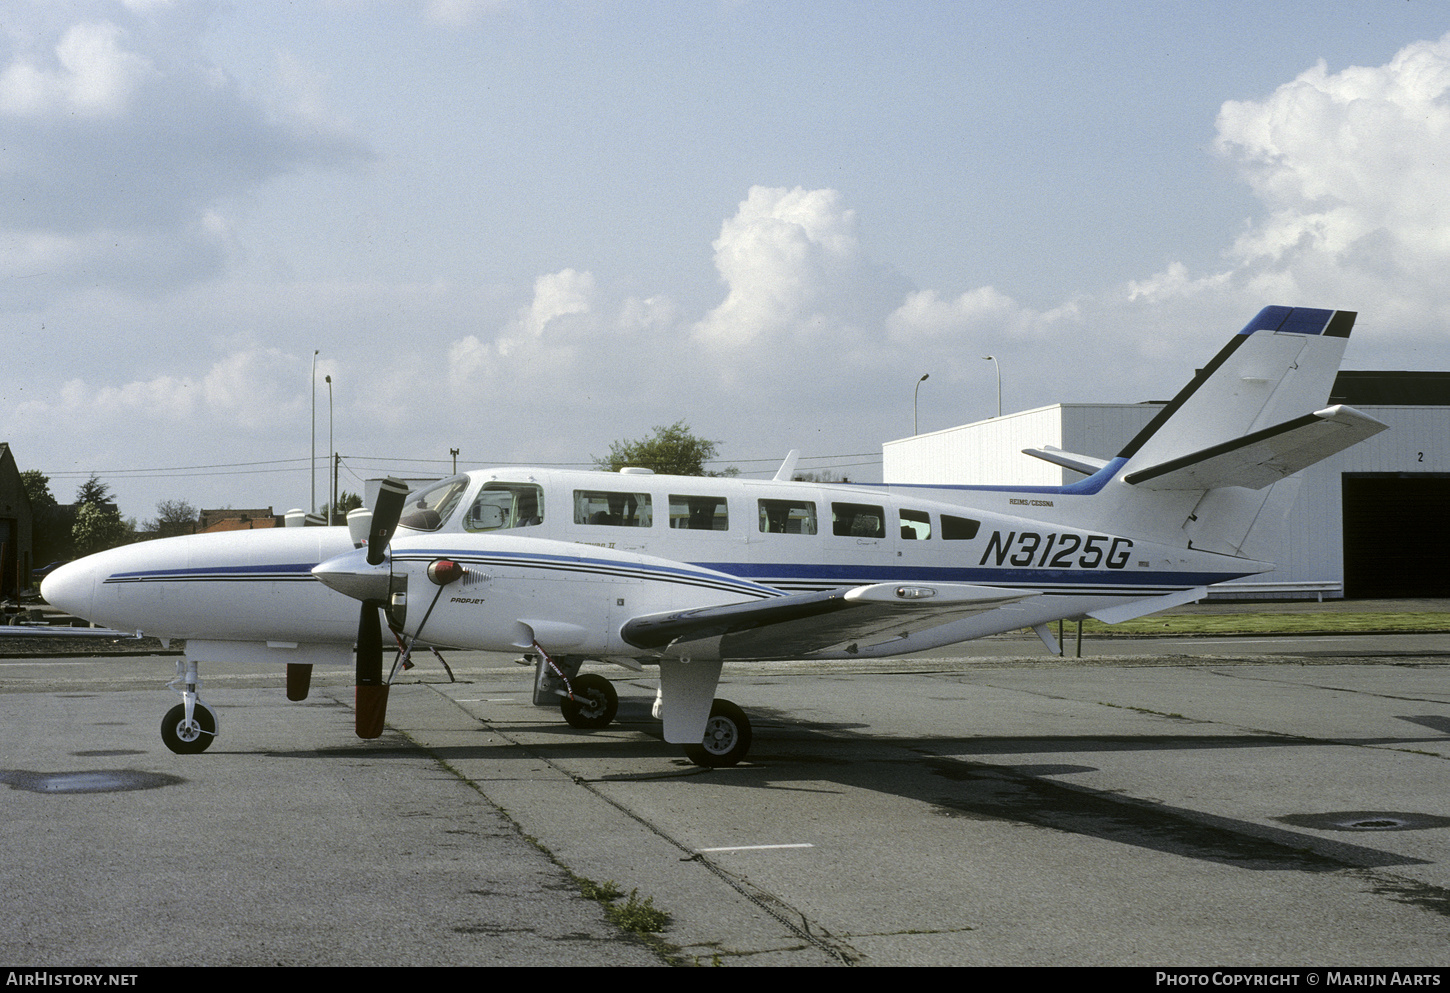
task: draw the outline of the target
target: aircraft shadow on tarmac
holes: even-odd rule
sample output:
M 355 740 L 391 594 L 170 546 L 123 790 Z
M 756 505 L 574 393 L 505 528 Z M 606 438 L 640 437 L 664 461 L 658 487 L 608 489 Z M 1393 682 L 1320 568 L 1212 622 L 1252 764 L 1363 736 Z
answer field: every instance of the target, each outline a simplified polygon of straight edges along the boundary
M 1103 735 L 1014 737 L 954 735 L 908 738 L 869 737 L 857 733 L 870 725 L 802 721 L 795 715 L 754 706 L 756 741 L 749 761 L 733 768 L 705 770 L 680 757 L 665 771 L 657 764 L 662 746 L 659 723 L 648 716 L 649 701 L 622 699 L 615 729 L 638 734 L 585 736 L 552 720 L 481 724 L 481 728 L 506 741 L 427 749 L 439 759 L 447 762 L 496 756 L 511 748 L 566 762 L 576 759 L 640 760 L 641 772 L 600 775 L 595 782 L 626 782 L 682 776 L 708 776 L 714 785 L 753 790 L 830 790 L 830 784 L 888 794 L 922 803 L 936 816 L 1023 823 L 1251 870 L 1341 871 L 1346 869 L 1429 864 L 1425 860 L 1308 834 L 1057 781 L 1049 777 L 1096 771 L 1089 766 L 997 764 L 981 760 L 981 756 L 1151 750 L 1200 750 L 1315 747 L 1320 742 L 1273 735 Z M 419 749 L 383 740 L 373 744 L 274 754 L 320 758 L 417 756 Z M 1336 740 L 1340 744 L 1380 745 L 1430 740 L 1420 738 Z M 1328 813 L 1286 814 L 1285 821 L 1313 826 Z M 1417 815 L 1398 815 L 1411 827 L 1444 826 Z M 521 744 L 514 735 L 548 736 L 547 744 Z M 1406 718 L 1429 727 L 1443 718 Z

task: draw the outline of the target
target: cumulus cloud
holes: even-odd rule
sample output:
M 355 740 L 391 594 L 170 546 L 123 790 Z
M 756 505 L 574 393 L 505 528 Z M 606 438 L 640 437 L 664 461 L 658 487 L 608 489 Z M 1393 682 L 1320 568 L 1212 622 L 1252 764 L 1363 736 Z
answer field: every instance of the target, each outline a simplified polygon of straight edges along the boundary
M 743 352 L 762 347 L 854 337 L 864 321 L 878 320 L 885 311 L 881 290 L 894 294 L 903 286 L 873 266 L 862 254 L 856 233 L 855 212 L 844 207 L 838 191 L 756 187 L 751 189 L 733 217 L 726 220 L 713 246 L 717 271 L 728 288 L 726 298 L 693 327 L 695 340 L 718 352 Z
M 35 117 L 55 113 L 79 115 L 83 118 L 114 117 L 123 112 L 144 80 L 155 75 L 157 71 L 147 58 L 122 49 L 123 31 L 115 24 L 87 22 L 70 27 L 55 47 L 55 67 L 43 67 L 28 59 L 16 59 L 0 75 L 0 114 L 22 117 Z
M 218 427 L 228 431 L 265 431 L 303 412 L 305 401 L 298 385 L 298 369 L 307 369 L 303 359 L 275 348 L 248 346 L 226 353 L 200 375 L 161 375 L 116 386 L 73 378 L 63 383 L 54 398 L 22 401 L 15 406 L 11 425 L 18 430 L 29 424 L 44 424 L 51 428 L 124 423 L 199 430 Z M 318 380 L 335 370 L 319 364 Z
M 991 286 L 915 287 L 871 261 L 846 194 L 830 189 L 753 187 L 720 227 L 712 252 L 724 295 L 716 306 L 687 313 L 666 295 L 617 293 L 582 260 L 501 292 L 510 304 L 462 305 L 457 288 L 426 285 L 357 321 L 359 296 L 330 297 L 294 288 L 285 300 L 255 292 L 227 302 L 257 328 L 284 312 L 308 313 L 306 320 L 383 326 L 395 312 L 423 327 L 448 329 L 436 340 L 417 333 L 370 382 L 368 367 L 343 371 L 355 401 L 350 436 L 406 440 L 407 451 L 454 448 L 462 424 L 475 458 L 568 459 L 685 416 L 700 433 L 757 451 L 767 439 L 827 451 L 864 451 L 910 430 L 914 384 L 929 371 L 919 399 L 924 430 L 989 416 L 995 409 L 994 367 L 980 356 L 998 355 L 1008 411 L 1053 402 L 1164 400 L 1262 305 L 1274 303 L 1354 308 L 1376 318 L 1374 344 L 1420 335 L 1442 349 L 1450 298 L 1443 276 L 1450 259 L 1450 38 L 1409 45 L 1384 66 L 1333 71 L 1316 65 L 1259 100 L 1228 102 L 1219 113 L 1217 151 L 1239 170 L 1262 205 L 1209 272 L 1171 261 L 1158 272 L 1034 308 Z M 35 438 L 93 423 L 225 422 L 263 435 L 265 417 L 306 419 L 296 375 L 306 359 L 249 346 L 230 348 L 203 374 L 150 370 L 136 382 L 114 388 L 77 380 L 23 410 Z M 101 267 L 105 255 L 71 239 L 103 231 L 140 266 L 150 230 L 138 217 L 93 215 L 28 229 L 0 177 L 0 256 L 20 272 Z M 96 77 L 114 81 L 86 106 L 110 109 L 117 127 L 136 128 L 137 110 L 162 93 L 203 87 L 124 33 L 95 35 Z M 55 52 L 47 62 L 31 54 L 3 92 L 0 126 L 13 133 L 46 120 L 50 154 L 60 157 L 58 106 L 82 92 L 80 64 Z M 213 203 L 223 187 L 255 182 L 324 153 L 293 138 L 222 78 L 206 84 L 232 111 L 228 128 L 275 135 L 279 147 L 229 179 L 196 186 L 196 203 Z M 223 259 L 229 235 L 225 215 L 209 207 L 177 206 L 167 225 Z M 311 80 L 303 106 L 325 108 L 325 81 Z M 451 409 L 477 416 L 439 418 L 444 364 Z M 39 152 L 24 148 L 20 164 L 37 173 Z
M 1334 74 L 1321 61 L 1263 99 L 1225 102 L 1217 118 L 1216 151 L 1234 164 L 1262 204 L 1263 213 L 1251 219 L 1226 253 L 1229 269 L 1195 277 L 1178 264 L 1128 287 L 1131 298 L 1149 303 L 1180 297 L 1234 293 L 1261 301 L 1309 303 L 1393 315 L 1395 327 L 1439 325 L 1450 308 L 1450 291 L 1442 280 L 1450 252 L 1450 37 L 1407 45 L 1382 67 L 1350 67 Z
M 293 107 L 266 106 L 243 94 L 239 84 L 201 53 L 194 31 L 161 29 L 169 17 L 185 21 L 195 14 L 159 2 L 109 8 L 114 17 L 95 17 L 11 38 L 11 51 L 0 51 L 0 242 L 0 264 L 24 272 L 46 258 L 59 260 L 47 271 L 58 286 L 107 278 L 87 267 L 100 255 L 133 276 L 131 289 L 155 287 L 157 273 L 143 264 L 146 256 L 180 242 L 193 264 L 180 268 L 186 279 L 216 272 L 223 244 L 210 235 L 218 206 L 225 198 L 251 190 L 271 178 L 308 166 L 334 167 L 366 159 L 370 153 L 360 141 L 299 102 Z
M 572 346 L 580 332 L 588 332 L 594 325 L 589 319 L 595 287 L 592 273 L 567 269 L 537 277 L 531 302 L 519 310 L 515 319 L 491 340 L 471 334 L 449 346 L 448 357 L 450 375 L 456 386 L 462 389 L 473 389 L 480 385 L 480 379 L 505 369 L 512 362 L 548 361 L 559 368 L 568 365 L 572 355 Z
M 953 300 L 942 300 L 934 289 L 911 292 L 900 307 L 887 318 L 887 330 L 891 339 L 904 344 L 922 343 L 948 337 L 994 333 L 1009 327 L 1019 327 L 1032 320 L 1032 313 L 992 287 L 988 286 L 963 293 Z

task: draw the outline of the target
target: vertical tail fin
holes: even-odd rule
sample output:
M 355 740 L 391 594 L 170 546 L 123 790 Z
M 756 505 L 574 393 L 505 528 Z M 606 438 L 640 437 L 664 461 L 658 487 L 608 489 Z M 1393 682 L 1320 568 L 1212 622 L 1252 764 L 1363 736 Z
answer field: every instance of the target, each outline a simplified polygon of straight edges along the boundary
M 1124 473 L 1168 462 L 1325 407 L 1356 316 L 1354 312 L 1267 306 L 1249 322 L 1179 394 L 1118 454 L 1128 460 Z
M 1243 556 L 1262 511 L 1276 517 L 1287 510 L 1283 498 L 1271 499 L 1276 482 L 1386 428 L 1382 423 L 1346 406 L 1325 407 L 1356 315 L 1352 312 L 1304 308 L 1266 307 L 1120 452 L 1119 480 L 1135 490 L 1160 491 L 1162 499 L 1152 503 L 1161 510 L 1187 511 L 1181 527 L 1192 548 Z

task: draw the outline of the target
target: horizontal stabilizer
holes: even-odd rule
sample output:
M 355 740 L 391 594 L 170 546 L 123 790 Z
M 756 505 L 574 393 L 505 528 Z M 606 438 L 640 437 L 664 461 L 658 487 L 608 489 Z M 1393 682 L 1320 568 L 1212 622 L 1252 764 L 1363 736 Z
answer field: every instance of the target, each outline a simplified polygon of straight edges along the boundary
M 848 589 L 790 595 L 749 602 L 635 617 L 624 624 L 620 635 L 632 646 L 670 656 L 718 657 L 725 659 L 785 659 L 806 657 L 813 653 L 854 642 L 872 643 L 899 638 L 1038 595 L 1009 589 L 958 584 L 876 584 Z
M 1040 448 L 1023 449 L 1023 453 L 1080 473 L 1091 476 L 1108 465 L 1107 460 L 1066 452 L 1051 445 Z
M 1388 428 L 1384 423 L 1348 406 L 1338 405 L 1149 467 L 1130 472 L 1123 477 L 1126 483 L 1152 490 L 1206 490 L 1229 486 L 1260 489 L 1314 464 Z

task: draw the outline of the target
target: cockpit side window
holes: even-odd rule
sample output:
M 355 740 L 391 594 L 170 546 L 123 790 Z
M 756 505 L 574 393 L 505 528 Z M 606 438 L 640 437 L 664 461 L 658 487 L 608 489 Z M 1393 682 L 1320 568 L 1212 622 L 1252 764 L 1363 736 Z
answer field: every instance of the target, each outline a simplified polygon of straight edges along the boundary
M 444 480 L 432 486 L 409 494 L 405 502 L 403 512 L 399 522 L 400 526 L 421 531 L 432 531 L 441 528 L 456 510 L 461 497 L 469 482 L 467 476 L 456 476 Z
M 902 508 L 899 511 L 900 537 L 904 539 L 929 539 L 931 535 L 930 515 L 926 512 Z
M 473 532 L 527 527 L 541 524 L 543 520 L 544 502 L 542 488 L 536 484 L 491 482 L 486 485 L 473 502 L 463 520 L 464 529 Z

